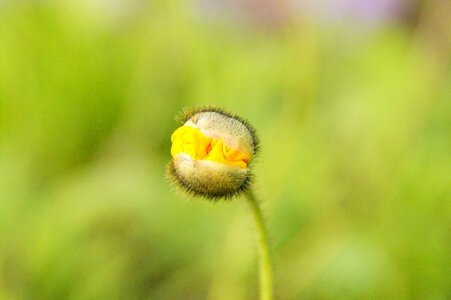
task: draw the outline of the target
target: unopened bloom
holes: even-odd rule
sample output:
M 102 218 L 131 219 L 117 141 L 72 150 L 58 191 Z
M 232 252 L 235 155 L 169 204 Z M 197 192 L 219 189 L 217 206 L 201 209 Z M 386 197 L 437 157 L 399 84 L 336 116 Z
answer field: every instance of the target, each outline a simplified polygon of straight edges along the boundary
M 249 166 L 257 152 L 258 146 L 258 140 L 255 135 L 255 131 L 245 120 L 219 109 L 213 108 L 202 108 L 186 114 L 183 119 L 183 125 L 176 130 L 171 136 L 172 144 L 171 153 L 173 158 L 169 166 L 169 174 L 181 188 L 191 194 L 202 196 L 208 198 L 215 199 L 237 195 L 248 188 L 251 180 L 251 172 Z

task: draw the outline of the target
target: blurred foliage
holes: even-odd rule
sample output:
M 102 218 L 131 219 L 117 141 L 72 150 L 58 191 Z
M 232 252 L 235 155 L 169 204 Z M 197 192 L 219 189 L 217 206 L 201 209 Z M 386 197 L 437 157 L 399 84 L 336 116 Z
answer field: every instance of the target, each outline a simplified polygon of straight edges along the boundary
M 247 118 L 259 131 L 263 150 L 255 166 L 257 192 L 263 199 L 273 244 L 277 299 L 450 299 L 450 289 L 450 130 L 451 94 L 450 45 L 451 11 L 444 0 L 415 3 L 410 21 L 401 18 L 366 27 L 365 23 L 327 22 L 301 11 L 292 11 L 266 23 L 262 14 L 255 18 L 213 17 L 195 1 L 59 1 L 0 1 L 0 299 L 254 299 L 257 295 L 257 273 L 253 228 L 241 199 L 214 204 L 177 195 L 165 178 L 165 166 L 170 158 L 170 135 L 177 126 L 172 118 L 185 106 L 195 104 L 217 104 Z

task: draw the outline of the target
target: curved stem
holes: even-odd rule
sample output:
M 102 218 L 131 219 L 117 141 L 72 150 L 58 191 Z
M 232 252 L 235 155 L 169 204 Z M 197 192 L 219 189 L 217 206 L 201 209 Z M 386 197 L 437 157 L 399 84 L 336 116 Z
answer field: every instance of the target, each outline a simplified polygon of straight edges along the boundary
M 267 230 L 259 203 L 253 191 L 251 190 L 246 193 L 246 198 L 249 205 L 252 211 L 254 221 L 258 236 L 259 260 L 260 294 L 260 300 L 273 300 L 272 265 L 268 237 Z

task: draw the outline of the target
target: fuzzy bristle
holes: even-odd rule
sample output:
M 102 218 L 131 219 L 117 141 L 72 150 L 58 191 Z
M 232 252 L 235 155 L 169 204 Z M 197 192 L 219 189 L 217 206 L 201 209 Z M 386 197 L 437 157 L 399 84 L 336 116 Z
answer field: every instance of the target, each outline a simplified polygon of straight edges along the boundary
M 222 115 L 226 117 L 229 117 L 238 121 L 244 125 L 247 129 L 252 138 L 253 154 L 255 156 L 257 155 L 260 149 L 260 141 L 257 135 L 254 127 L 245 119 L 224 109 L 219 107 L 209 106 L 195 106 L 193 107 L 185 107 L 180 114 L 175 117 L 176 121 L 180 126 L 187 122 L 190 119 L 197 114 L 205 112 L 214 112 Z
M 240 187 L 236 189 L 230 190 L 225 193 L 210 193 L 206 191 L 201 191 L 188 181 L 183 179 L 183 178 L 177 171 L 173 160 L 171 160 L 167 167 L 167 175 L 170 180 L 174 183 L 174 187 L 180 192 L 189 196 L 198 196 L 215 202 L 221 200 L 230 200 L 238 196 L 249 189 L 252 183 L 254 177 L 252 173 L 248 173 Z

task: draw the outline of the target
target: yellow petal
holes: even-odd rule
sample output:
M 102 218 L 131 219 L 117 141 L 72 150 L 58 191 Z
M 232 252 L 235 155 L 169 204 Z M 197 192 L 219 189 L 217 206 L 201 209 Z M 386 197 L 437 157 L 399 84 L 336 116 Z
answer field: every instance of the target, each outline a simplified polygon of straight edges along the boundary
M 194 160 L 207 160 L 228 165 L 235 166 L 242 168 L 246 168 L 251 159 L 251 156 L 237 149 L 231 148 L 224 144 L 223 140 L 219 139 L 214 139 L 206 136 L 197 128 L 189 126 L 182 126 L 175 131 L 171 137 L 172 143 L 171 153 L 173 157 L 180 153 L 185 153 L 190 156 Z

